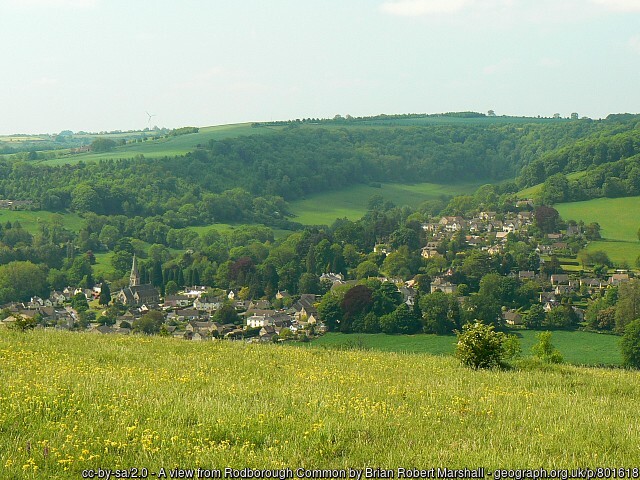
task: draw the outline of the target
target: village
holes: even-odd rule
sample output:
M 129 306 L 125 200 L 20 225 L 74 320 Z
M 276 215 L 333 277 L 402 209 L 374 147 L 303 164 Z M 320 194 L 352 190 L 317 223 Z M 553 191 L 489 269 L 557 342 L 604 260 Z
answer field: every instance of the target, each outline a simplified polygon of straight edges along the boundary
M 101 319 L 83 316 L 76 304 L 78 299 L 97 305 L 103 287 L 100 283 L 89 289 L 68 287 L 61 291 L 53 291 L 48 298 L 33 297 L 26 303 L 12 303 L 2 306 L 2 325 L 11 326 L 22 318 L 39 327 L 86 331 L 98 334 L 128 334 L 139 331 L 195 341 L 218 339 L 233 339 L 254 342 L 269 342 L 291 340 L 307 341 L 329 330 L 317 310 L 323 295 L 309 292 L 291 296 L 287 291 L 278 291 L 273 299 L 241 299 L 240 290 L 223 290 L 202 286 L 193 286 L 161 298 L 159 290 L 149 284 L 141 284 L 136 257 L 134 256 L 128 286 L 115 293 L 112 298 L 117 314 L 110 310 L 110 321 L 105 321 L 107 310 L 104 304 L 93 308 L 103 308 Z M 417 284 L 418 276 L 408 279 L 379 276 L 376 280 L 394 283 L 406 306 L 413 307 L 419 293 L 427 294 L 439 291 L 456 296 L 461 306 L 468 297 L 466 286 L 456 283 L 456 270 L 462 263 L 455 258 L 461 253 L 448 250 L 453 242 L 462 243 L 464 254 L 474 251 L 483 252 L 492 257 L 503 255 L 512 243 L 525 240 L 532 248 L 527 269 L 513 268 L 508 274 L 523 283 L 534 282 L 541 286 L 536 299 L 547 312 L 568 301 L 578 320 L 584 321 L 586 299 L 632 279 L 628 270 L 621 270 L 598 276 L 580 271 L 564 272 L 557 260 L 559 256 L 575 258 L 575 253 L 585 245 L 585 226 L 569 222 L 564 229 L 533 237 L 528 233 L 534 224 L 533 201 L 521 199 L 516 206 L 520 211 L 500 214 L 485 210 L 472 218 L 457 216 L 443 216 L 437 221 L 421 224 L 424 241 L 419 253 L 425 265 L 441 265 L 440 273 L 431 277 L 428 288 Z M 360 281 L 352 277 L 346 280 L 344 274 L 328 272 L 318 277 L 325 293 L 343 287 L 355 286 Z M 499 323 L 514 327 L 523 326 L 523 309 L 503 306 Z M 157 329 L 134 329 L 135 323 L 151 312 L 155 312 Z M 377 244 L 373 251 L 386 256 L 394 251 L 389 244 Z

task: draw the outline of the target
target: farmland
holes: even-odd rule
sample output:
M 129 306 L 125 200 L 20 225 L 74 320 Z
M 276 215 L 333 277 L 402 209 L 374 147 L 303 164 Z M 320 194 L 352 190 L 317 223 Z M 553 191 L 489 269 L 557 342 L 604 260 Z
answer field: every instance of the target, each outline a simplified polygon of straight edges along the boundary
M 80 229 L 83 221 L 81 217 L 74 213 L 56 213 L 45 211 L 9 210 L 0 209 L 0 224 L 5 224 L 9 222 L 13 223 L 17 221 L 23 228 L 34 235 L 38 230 L 38 225 L 43 222 L 59 221 L 65 228 L 71 231 L 76 232 Z
M 640 390 L 640 377 L 630 371 L 563 366 L 504 371 L 473 371 L 462 367 L 454 358 L 367 351 L 341 351 L 221 342 L 194 343 L 162 338 L 101 336 L 45 331 L 21 333 L 4 330 L 0 332 L 0 466 L 1 478 L 76 478 L 83 469 L 145 467 L 155 473 L 161 468 L 208 466 L 245 468 L 341 468 L 370 466 L 429 468 L 434 465 L 460 468 L 471 465 L 506 468 L 636 466 L 640 419 L 636 403 Z
M 634 261 L 640 254 L 640 244 L 637 237 L 637 232 L 640 225 L 640 197 L 628 197 L 624 198 L 602 198 L 581 202 L 558 204 L 556 208 L 564 219 L 582 220 L 586 223 L 597 222 L 602 226 L 601 234 L 604 240 L 591 242 L 587 248 L 588 251 L 602 250 L 606 252 L 613 261 L 618 263 L 626 261 L 633 265 Z
M 307 225 L 324 224 L 331 225 L 336 218 L 346 217 L 351 220 L 356 220 L 366 213 L 368 200 L 375 195 L 381 195 L 386 201 L 390 201 L 399 206 L 408 205 L 416 208 L 423 201 L 468 193 L 476 189 L 481 184 L 456 184 L 448 185 L 428 183 L 422 183 L 413 185 L 399 184 L 382 184 L 381 189 L 367 185 L 356 185 L 342 190 L 313 195 L 306 199 L 291 201 L 291 211 L 295 216 L 292 220 Z
M 317 348 L 340 349 L 360 349 L 378 351 L 405 353 L 421 353 L 435 355 L 452 355 L 455 349 L 456 336 L 414 335 L 354 334 L 329 333 L 312 342 L 311 346 Z M 553 331 L 552 336 L 552 342 L 562 354 L 566 362 L 578 365 L 621 365 L 619 346 L 620 337 L 579 331 Z M 511 332 L 520 339 L 523 357 L 531 354 L 531 348 L 537 341 L 536 336 L 538 332 L 529 330 L 515 330 Z

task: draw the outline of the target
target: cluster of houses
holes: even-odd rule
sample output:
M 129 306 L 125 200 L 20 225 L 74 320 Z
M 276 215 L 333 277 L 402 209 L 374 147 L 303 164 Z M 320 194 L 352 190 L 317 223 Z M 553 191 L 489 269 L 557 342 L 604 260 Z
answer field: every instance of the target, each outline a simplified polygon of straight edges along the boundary
M 422 250 L 422 257 L 427 259 L 441 256 L 439 249 L 442 240 L 449 238 L 454 234 L 461 231 L 469 232 L 465 239 L 466 243 L 471 246 L 481 248 L 491 254 L 497 254 L 502 252 L 510 232 L 516 234 L 527 229 L 533 222 L 533 213 L 529 211 L 506 214 L 503 219 L 498 219 L 498 212 L 484 211 L 472 219 L 466 219 L 460 216 L 443 216 L 438 222 L 422 224 L 423 230 L 431 235 L 431 239 Z
M 71 329 L 75 326 L 78 320 L 78 314 L 70 305 L 71 298 L 80 293 L 91 300 L 101 293 L 98 285 L 95 289 L 85 289 L 68 287 L 61 291 L 53 291 L 49 297 L 45 299 L 36 296 L 31 298 L 29 302 L 15 302 L 2 306 L 2 310 L 8 314 L 0 323 L 8 326 L 15 322 L 18 317 L 27 318 L 37 318 L 41 320 L 43 324 L 54 325 L 59 328 Z
M 87 330 L 100 334 L 129 334 L 135 321 L 151 310 L 161 311 L 165 319 L 164 330 L 168 335 L 189 340 L 206 340 L 214 338 L 246 338 L 249 331 L 252 338 L 262 341 L 272 341 L 274 336 L 281 334 L 283 329 L 287 329 L 292 335 L 299 334 L 323 333 L 327 329 L 319 320 L 315 305 L 320 299 L 314 294 L 303 294 L 290 308 L 275 310 L 268 300 L 251 301 L 235 300 L 236 292 L 230 290 L 225 296 L 212 298 L 206 295 L 206 287 L 194 287 L 178 295 L 167 295 L 162 303 L 142 303 L 130 306 L 126 313 L 117 317 L 114 325 L 89 324 Z M 28 302 L 6 304 L 3 308 L 7 315 L 0 323 L 8 327 L 19 318 L 38 318 L 40 324 L 62 329 L 77 329 L 79 315 L 70 304 L 71 298 L 79 293 L 84 294 L 88 301 L 97 299 L 100 294 L 100 285 L 91 290 L 76 289 L 69 287 L 60 292 L 53 292 L 49 298 L 45 299 L 34 297 Z M 243 324 L 222 324 L 213 321 L 214 314 L 225 304 L 233 304 Z M 287 296 L 287 292 L 279 292 L 280 299 Z
M 429 234 L 429 239 L 421 251 L 421 256 L 427 260 L 443 256 L 442 243 L 458 232 L 464 231 L 466 244 L 472 247 L 481 249 L 492 255 L 503 253 L 508 234 L 526 233 L 528 228 L 533 222 L 533 213 L 529 211 L 508 213 L 500 218 L 496 212 L 484 211 L 471 219 L 466 219 L 460 216 L 442 216 L 438 222 L 422 224 L 423 230 Z M 551 291 L 539 293 L 539 301 L 547 312 L 559 305 L 563 297 L 585 293 L 591 295 L 612 286 L 617 286 L 631 279 L 626 271 L 619 271 L 605 279 L 586 277 L 573 277 L 567 274 L 556 274 L 544 279 L 534 271 L 520 271 L 513 274 L 523 281 L 532 280 L 548 280 L 551 284 Z M 579 234 L 579 227 L 570 224 L 565 232 L 548 233 L 534 251 L 539 255 L 569 254 L 571 249 L 567 240 Z M 450 270 L 441 276 L 433 279 L 430 288 L 430 292 L 440 291 L 451 294 L 458 294 L 458 285 L 448 280 L 454 273 Z M 517 311 L 504 311 L 503 318 L 508 325 L 522 325 L 522 316 Z M 532 200 L 520 200 L 517 207 L 529 207 L 533 205 Z M 585 313 L 582 309 L 573 307 L 579 318 L 583 319 Z M 380 245 L 378 250 L 388 254 L 387 249 Z

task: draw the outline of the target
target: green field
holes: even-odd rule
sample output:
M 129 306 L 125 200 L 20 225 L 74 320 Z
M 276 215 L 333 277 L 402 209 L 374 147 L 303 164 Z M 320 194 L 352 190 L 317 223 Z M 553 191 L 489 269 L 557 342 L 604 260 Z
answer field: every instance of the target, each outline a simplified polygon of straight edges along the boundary
M 306 199 L 290 202 L 290 210 L 296 216 L 291 220 L 308 225 L 331 225 L 335 219 L 345 217 L 352 220 L 360 219 L 366 212 L 369 199 L 375 195 L 379 195 L 399 206 L 407 205 L 417 207 L 422 201 L 463 194 L 471 193 L 483 183 L 446 185 L 429 183 L 421 183 L 413 185 L 395 184 L 382 184 L 382 189 L 360 184 L 342 190 L 313 195 Z
M 114 151 L 103 153 L 86 153 L 66 156 L 41 162 L 42 164 L 55 165 L 74 164 L 80 161 L 87 162 L 94 162 L 105 159 L 133 158 L 139 155 L 149 158 L 158 158 L 169 156 L 182 155 L 194 150 L 199 143 L 205 145 L 211 140 L 218 140 L 246 135 L 268 134 L 279 129 L 272 127 L 253 128 L 249 122 L 241 124 L 235 124 L 200 128 L 198 133 L 183 135 L 155 140 L 150 140 L 140 143 L 134 143 L 118 147 Z
M 8 222 L 13 222 L 18 221 L 23 228 L 34 235 L 38 230 L 38 225 L 42 222 L 50 222 L 55 218 L 59 218 L 63 226 L 69 230 L 75 232 L 79 231 L 82 225 L 83 219 L 75 213 L 65 213 L 61 214 L 45 211 L 9 210 L 2 209 L 0 212 L 0 223 L 4 225 Z
M 111 264 L 111 259 L 113 255 L 113 251 L 108 252 L 96 253 L 94 255 L 96 262 L 93 266 L 93 273 L 95 278 L 103 278 L 108 279 L 114 274 L 114 270 Z
M 457 340 L 455 336 L 419 335 L 408 336 L 402 335 L 367 334 L 351 334 L 329 333 L 313 341 L 310 345 L 317 348 L 342 349 L 362 349 L 388 352 L 409 353 L 423 353 L 435 355 L 453 355 Z M 552 331 L 552 342 L 563 355 L 565 362 L 577 365 L 621 365 L 622 361 L 619 349 L 620 337 L 580 331 Z M 527 330 L 513 330 L 512 333 L 520 338 L 523 356 L 531 355 L 531 348 L 537 341 L 536 336 L 538 332 Z
M 615 198 L 617 199 L 602 198 L 585 201 L 559 204 L 555 206 L 564 220 L 573 219 L 577 221 L 582 220 L 586 223 L 597 222 L 602 226 L 601 234 L 605 241 L 598 241 L 592 242 L 587 246 L 587 251 L 604 250 L 614 262 L 619 263 L 626 260 L 630 265 L 634 265 L 635 260 L 640 254 L 640 243 L 637 236 L 638 229 L 640 225 L 640 197 Z
M 51 331 L 13 332 L 1 329 L 0 342 L 0 479 L 36 478 L 61 479 L 80 478 L 83 469 L 149 468 L 149 479 L 162 468 L 356 468 L 373 467 L 396 468 L 466 467 L 519 468 L 637 467 L 640 440 L 640 375 L 625 370 L 561 366 L 535 367 L 498 371 L 475 371 L 462 367 L 455 358 L 368 351 L 342 351 L 224 342 L 189 342 L 167 338 L 110 336 Z

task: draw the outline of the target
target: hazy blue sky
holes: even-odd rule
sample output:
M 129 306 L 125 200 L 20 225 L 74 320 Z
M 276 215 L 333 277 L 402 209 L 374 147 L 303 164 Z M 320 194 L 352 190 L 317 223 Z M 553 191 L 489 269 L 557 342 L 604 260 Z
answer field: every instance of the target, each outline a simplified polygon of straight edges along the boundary
M 598 118 L 613 112 L 640 112 L 640 0 L 124 0 L 0 0 L 0 133 L 57 132 L 64 129 L 94 131 L 144 128 L 148 121 L 146 111 L 156 115 L 151 123 L 166 127 L 201 126 L 249 121 L 387 113 L 429 113 L 468 110 L 514 115 L 578 114 Z

